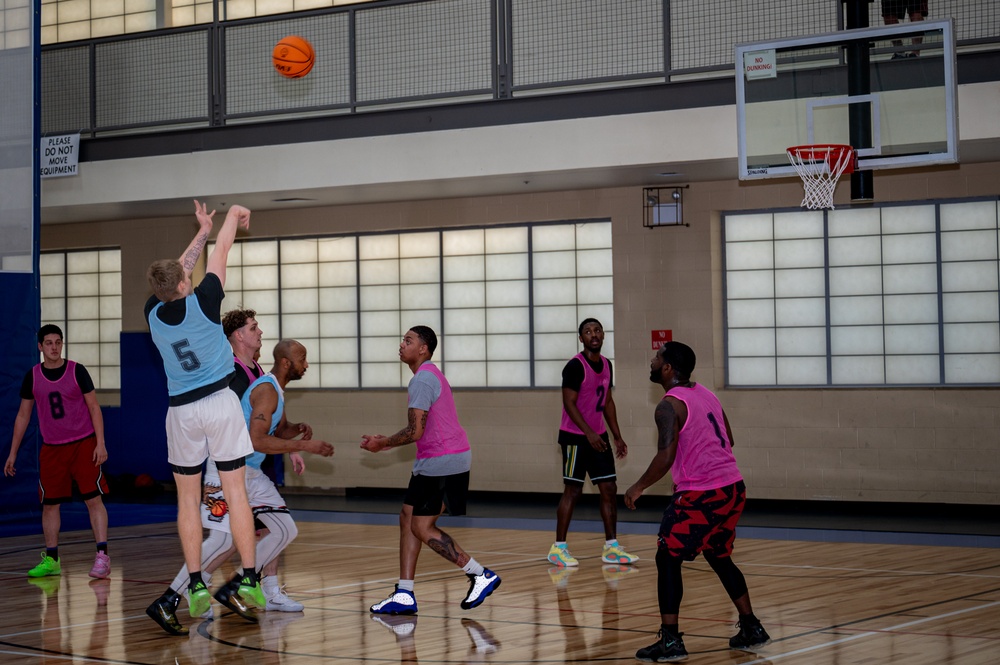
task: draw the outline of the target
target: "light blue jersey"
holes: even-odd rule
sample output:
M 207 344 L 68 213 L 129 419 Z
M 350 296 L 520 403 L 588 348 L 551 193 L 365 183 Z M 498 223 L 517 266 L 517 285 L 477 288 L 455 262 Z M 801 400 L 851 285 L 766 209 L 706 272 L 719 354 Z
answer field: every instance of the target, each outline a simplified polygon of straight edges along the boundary
M 185 319 L 180 325 L 169 325 L 158 319 L 157 312 L 164 304 L 159 302 L 149 313 L 148 322 L 152 338 L 162 357 L 168 382 L 168 392 L 171 397 L 178 396 L 223 380 L 233 372 L 232 348 L 226 338 L 221 324 L 212 322 L 201 309 L 197 296 L 193 294 L 185 298 Z
M 268 434 L 273 434 L 280 423 L 283 415 L 284 401 L 283 391 L 273 373 L 266 373 L 254 381 L 248 388 L 241 399 L 241 404 L 245 420 L 249 429 L 252 410 L 250 399 L 251 395 L 256 388 L 263 383 L 271 383 L 278 394 L 278 405 L 272 416 Z M 248 467 L 260 469 L 263 462 L 266 457 L 265 453 L 256 451 L 246 457 L 246 463 Z

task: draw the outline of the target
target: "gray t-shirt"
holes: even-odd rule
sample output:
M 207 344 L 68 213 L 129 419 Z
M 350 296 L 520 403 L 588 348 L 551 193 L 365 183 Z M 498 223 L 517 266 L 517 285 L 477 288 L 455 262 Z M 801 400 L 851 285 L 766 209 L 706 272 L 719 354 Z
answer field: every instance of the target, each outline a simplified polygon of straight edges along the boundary
M 471 471 L 471 450 L 460 453 L 450 454 L 435 457 L 415 460 L 412 474 L 438 477 L 459 474 Z M 408 408 L 414 408 L 428 412 L 441 395 L 442 387 L 436 375 L 429 371 L 418 371 L 410 381 L 408 385 Z

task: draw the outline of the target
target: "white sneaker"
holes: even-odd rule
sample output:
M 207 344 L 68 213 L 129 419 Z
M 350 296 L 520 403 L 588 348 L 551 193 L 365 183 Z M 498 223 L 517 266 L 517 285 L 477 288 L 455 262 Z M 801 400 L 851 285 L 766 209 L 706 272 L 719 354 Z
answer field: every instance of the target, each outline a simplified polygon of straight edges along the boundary
M 266 611 L 298 612 L 304 611 L 304 605 L 291 599 L 283 592 L 284 586 L 279 588 L 269 589 L 264 589 L 264 593 L 266 598 Z

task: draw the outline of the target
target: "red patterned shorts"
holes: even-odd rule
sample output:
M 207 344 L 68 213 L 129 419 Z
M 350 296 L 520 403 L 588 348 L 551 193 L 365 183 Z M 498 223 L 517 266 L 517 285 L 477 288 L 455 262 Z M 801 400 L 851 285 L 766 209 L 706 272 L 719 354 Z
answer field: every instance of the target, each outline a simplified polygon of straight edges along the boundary
M 732 555 L 736 526 L 742 513 L 746 498 L 744 481 L 732 485 L 712 490 L 682 491 L 675 493 L 671 503 L 664 512 L 658 535 L 658 547 L 667 550 L 671 556 L 690 561 L 703 552 L 719 557 Z

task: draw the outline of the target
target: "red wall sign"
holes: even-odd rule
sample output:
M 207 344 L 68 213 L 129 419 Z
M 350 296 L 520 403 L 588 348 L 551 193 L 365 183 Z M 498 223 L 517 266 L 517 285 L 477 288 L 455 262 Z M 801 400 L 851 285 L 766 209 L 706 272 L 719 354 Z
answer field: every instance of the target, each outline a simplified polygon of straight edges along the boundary
M 658 350 L 663 344 L 672 340 L 672 330 L 651 330 L 652 346 L 652 350 Z

